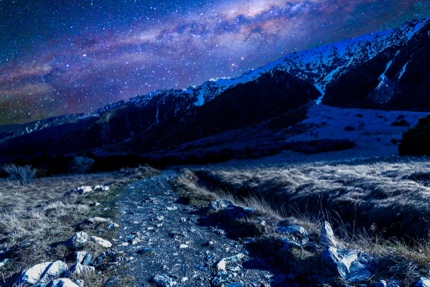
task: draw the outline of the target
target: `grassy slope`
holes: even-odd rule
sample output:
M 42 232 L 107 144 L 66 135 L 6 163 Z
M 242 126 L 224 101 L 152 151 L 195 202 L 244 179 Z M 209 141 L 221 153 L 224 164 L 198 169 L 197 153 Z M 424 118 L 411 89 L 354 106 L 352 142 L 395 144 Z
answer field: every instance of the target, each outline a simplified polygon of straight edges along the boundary
M 246 166 L 224 164 L 197 168 L 185 171 L 175 182 L 176 189 L 180 194 L 200 203 L 205 199 L 210 199 L 216 196 L 230 199 L 242 205 L 256 208 L 262 214 L 266 214 L 264 221 L 268 222 L 265 233 L 256 238 L 256 255 L 270 260 L 278 268 L 285 268 L 284 272 L 297 272 L 307 277 L 307 272 L 301 273 L 300 266 L 308 265 L 310 260 L 316 260 L 321 255 L 303 252 L 292 254 L 276 253 L 279 235 L 268 228 L 278 221 L 284 220 L 293 224 L 303 225 L 317 238 L 322 220 L 329 220 L 335 228 L 335 232 L 345 246 L 372 254 L 380 263 L 380 268 L 369 283 L 382 279 L 394 278 L 408 286 L 417 280 L 419 276 L 426 276 L 430 265 L 430 247 L 427 242 L 429 231 L 430 204 L 428 200 L 430 196 L 430 160 L 421 158 L 403 158 L 393 157 L 382 159 L 375 158 L 371 159 L 314 162 L 267 165 L 249 162 Z M 323 277 L 326 283 L 336 285 L 332 277 Z M 314 268 L 322 268 L 316 262 Z M 288 262 L 284 262 L 283 257 L 288 258 Z
M 0 273 L 3 279 L 1 286 L 9 286 L 20 272 L 34 265 L 42 262 L 59 260 L 68 258 L 72 255 L 61 243 L 71 237 L 79 229 L 78 225 L 87 219 L 95 217 L 103 217 L 116 223 L 117 219 L 117 202 L 123 186 L 131 182 L 156 173 L 152 168 L 143 167 L 134 169 L 125 169 L 117 172 L 93 174 L 59 176 L 36 179 L 28 185 L 21 186 L 14 182 L 7 179 L 0 179 L 0 250 L 10 250 L 11 259 L 4 267 L 0 268 Z M 80 186 L 95 186 L 104 185 L 111 187 L 109 191 L 97 192 L 74 198 L 63 198 L 64 193 Z M 116 231 L 106 229 L 107 223 L 83 226 L 84 231 L 91 235 L 100 236 L 110 241 L 116 237 Z M 106 278 L 105 276 L 88 276 L 84 275 L 82 279 L 90 286 L 100 286 Z M 95 246 L 87 247 L 96 253 L 101 251 Z M 101 205 L 95 206 L 95 201 Z

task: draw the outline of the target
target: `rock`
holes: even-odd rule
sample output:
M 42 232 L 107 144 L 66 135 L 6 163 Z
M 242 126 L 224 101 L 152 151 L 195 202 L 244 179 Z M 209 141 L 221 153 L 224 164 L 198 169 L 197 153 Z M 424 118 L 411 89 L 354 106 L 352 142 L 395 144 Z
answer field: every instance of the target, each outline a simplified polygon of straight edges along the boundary
M 4 267 L 5 265 L 10 259 L 7 258 L 3 259 L 0 263 L 0 268 Z
M 109 248 L 112 247 L 112 243 L 107 240 L 104 239 L 96 236 L 91 236 L 91 241 L 95 242 L 98 245 L 105 248 Z
M 70 238 L 65 242 L 65 246 L 71 250 L 76 250 L 82 248 L 84 245 L 89 239 L 89 237 L 87 233 L 83 232 L 79 232 Z
M 93 217 L 88 219 L 86 219 L 90 222 L 94 224 L 108 222 L 108 219 L 101 217 Z
M 217 199 L 219 200 L 212 201 L 209 206 L 209 209 L 213 211 L 220 211 L 225 209 L 229 206 L 234 204 L 230 201 L 225 199 Z
M 220 260 L 216 266 L 218 270 L 225 270 L 227 266 L 227 264 L 237 263 L 241 263 L 242 259 L 246 256 L 244 254 L 240 253 L 234 256 L 224 258 Z
M 27 284 L 34 285 L 38 283 L 48 283 L 51 279 L 60 277 L 68 268 L 67 264 L 61 261 L 56 261 L 54 262 L 46 262 L 38 264 L 30 268 L 23 272 L 17 281 L 17 285 L 22 284 Z
M 89 186 L 83 186 L 75 188 L 74 189 L 69 191 L 64 194 L 64 197 L 76 197 L 80 195 L 84 195 L 93 192 L 93 189 Z
M 337 241 L 334 235 L 334 233 L 330 224 L 326 221 L 324 221 L 324 222 L 321 229 L 320 238 L 320 244 L 322 248 L 324 248 L 328 246 L 336 247 L 337 245 Z
M 226 287 L 244 287 L 244 284 L 240 282 L 236 282 L 234 283 L 230 283 L 225 286 Z
M 112 229 L 119 228 L 119 224 L 117 224 L 111 221 L 109 221 L 108 224 L 108 229 Z
M 90 264 L 93 257 L 94 256 L 90 253 L 88 253 L 85 257 L 81 263 L 83 264 L 81 265 L 88 265 Z
M 66 273 L 66 277 L 70 277 L 84 273 L 88 273 L 95 272 L 95 267 L 86 265 L 83 265 L 79 263 L 75 263 L 77 264 L 72 265 Z
M 309 236 L 308 235 L 308 231 L 304 228 L 302 226 L 294 225 L 290 225 L 292 226 L 283 227 L 283 226 L 278 228 L 276 231 L 279 233 L 297 236 L 301 238 Z
M 177 285 L 177 282 L 173 279 L 166 275 L 156 275 L 152 278 L 152 282 L 154 282 L 157 286 L 162 287 L 172 287 Z
M 86 251 L 75 251 L 73 255 L 74 259 L 76 263 L 82 263 L 87 255 L 89 253 Z
M 322 254 L 322 259 L 328 266 L 334 270 L 336 270 L 339 276 L 351 283 L 355 283 L 363 281 L 368 279 L 371 275 L 370 271 L 368 270 L 366 265 L 361 262 L 357 252 L 350 250 L 339 250 L 333 247 L 327 247 Z M 362 261 L 368 261 L 366 257 L 366 259 Z
M 94 191 L 108 191 L 111 189 L 107 186 L 101 185 L 97 185 L 94 187 Z
M 419 282 L 415 283 L 414 287 L 430 287 L 430 279 L 429 279 L 425 277 L 421 277 L 418 281 Z
M 80 287 L 84 285 L 81 285 L 77 284 L 77 282 L 67 278 L 61 278 L 52 281 L 45 287 Z

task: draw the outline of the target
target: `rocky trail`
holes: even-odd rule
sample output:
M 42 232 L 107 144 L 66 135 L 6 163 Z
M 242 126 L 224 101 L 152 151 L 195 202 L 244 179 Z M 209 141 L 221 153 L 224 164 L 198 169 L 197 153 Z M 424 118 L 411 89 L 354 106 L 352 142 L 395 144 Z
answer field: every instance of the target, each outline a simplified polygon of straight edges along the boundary
M 136 182 L 127 187 L 120 202 L 121 217 L 119 222 L 121 229 L 117 244 L 119 252 L 124 252 L 123 256 L 127 266 L 127 273 L 134 277 L 136 286 L 228 286 L 232 287 L 247 286 L 269 286 L 274 276 L 270 271 L 243 267 L 249 258 L 245 247 L 241 242 L 227 238 L 223 230 L 212 226 L 202 226 L 199 222 L 198 209 L 193 207 L 177 203 L 178 198 L 167 182 L 177 174 L 173 171 L 167 171 L 160 175 Z

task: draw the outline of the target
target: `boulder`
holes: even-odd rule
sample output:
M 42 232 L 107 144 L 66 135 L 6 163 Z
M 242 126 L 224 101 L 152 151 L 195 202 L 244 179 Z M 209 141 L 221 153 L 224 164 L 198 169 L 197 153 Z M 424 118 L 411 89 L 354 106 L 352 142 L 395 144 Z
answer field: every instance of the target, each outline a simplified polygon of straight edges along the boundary
M 103 185 L 97 185 L 94 187 L 94 191 L 108 191 L 111 189 L 107 186 Z
M 212 201 L 209 206 L 209 209 L 213 211 L 220 211 L 226 209 L 228 206 L 233 205 L 234 205 L 231 201 L 224 199 L 217 199 L 219 200 Z
M 177 285 L 177 282 L 173 279 L 166 275 L 160 275 L 156 274 L 152 279 L 152 282 L 156 284 L 159 287 L 172 287 Z
M 28 284 L 33 285 L 41 283 L 47 283 L 54 278 L 57 278 L 64 274 L 68 268 L 67 264 L 61 261 L 56 261 L 54 262 L 46 262 L 35 265 L 23 272 L 17 281 L 17 285 L 22 284 Z
M 109 248 L 112 247 L 112 243 L 107 240 L 104 239 L 96 236 L 91 236 L 91 241 L 92 241 L 98 245 L 105 248 Z
M 359 282 L 364 281 L 371 277 L 371 274 L 367 266 L 363 262 L 367 263 L 368 259 L 363 257 L 363 260 L 356 251 L 352 250 L 340 250 L 333 247 L 327 247 L 322 254 L 322 258 L 326 265 L 337 272 L 340 277 L 351 283 L 355 283 Z
M 322 248 L 324 248 L 328 246 L 336 247 L 337 245 L 338 244 L 331 226 L 327 221 L 324 221 L 324 222 L 321 229 L 320 238 L 320 244 Z
M 87 233 L 83 232 L 79 232 L 70 238 L 65 242 L 65 246 L 71 250 L 76 250 L 82 248 L 84 245 L 89 239 L 89 237 Z
M 75 251 L 73 255 L 74 259 L 76 263 L 82 263 L 87 255 L 89 253 L 86 251 Z
M 227 266 L 227 264 L 231 264 L 238 263 L 240 264 L 245 256 L 243 253 L 239 253 L 239 254 L 229 257 L 224 258 L 219 261 L 216 266 L 218 270 L 225 270 Z
M 430 279 L 425 277 L 421 277 L 418 281 L 419 282 L 415 283 L 414 287 L 430 287 Z

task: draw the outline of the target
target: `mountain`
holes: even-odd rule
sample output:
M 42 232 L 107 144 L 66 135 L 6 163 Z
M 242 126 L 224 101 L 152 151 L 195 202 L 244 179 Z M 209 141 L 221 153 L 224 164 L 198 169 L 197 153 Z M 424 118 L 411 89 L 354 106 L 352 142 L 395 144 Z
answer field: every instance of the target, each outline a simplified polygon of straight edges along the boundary
M 342 108 L 358 108 L 392 110 L 429 111 L 429 71 L 430 18 L 405 23 L 397 29 L 366 35 L 310 50 L 290 54 L 279 60 L 248 72 L 237 78 L 225 78 L 207 81 L 201 85 L 181 90 L 158 90 L 146 95 L 107 105 L 90 114 L 66 115 L 21 125 L 10 125 L 0 126 L 0 162 L 30 162 L 36 165 L 44 161 L 82 154 L 100 159 L 117 156 L 169 164 L 188 162 L 216 161 L 240 157 L 256 157 L 278 152 L 282 149 L 298 147 L 287 143 L 289 137 L 309 132 L 309 126 L 299 125 L 306 117 L 307 111 L 314 103 Z M 348 141 L 334 142 L 329 138 L 317 143 L 312 142 L 305 150 L 322 151 L 332 148 L 339 149 L 351 147 L 353 143 Z

